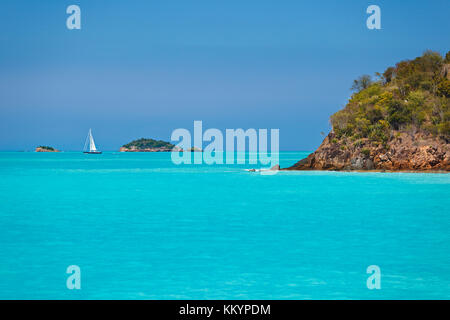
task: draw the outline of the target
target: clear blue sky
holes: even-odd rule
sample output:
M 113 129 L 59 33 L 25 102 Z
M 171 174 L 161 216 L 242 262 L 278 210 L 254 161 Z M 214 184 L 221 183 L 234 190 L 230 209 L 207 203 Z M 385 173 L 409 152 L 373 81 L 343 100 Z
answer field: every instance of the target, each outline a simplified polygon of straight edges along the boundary
M 67 1 L 43 0 L 37 1 L 1 0 L 0 8 L 0 150 L 31 150 L 37 145 L 44 144 L 67 150 L 81 150 L 88 130 L 91 126 L 98 145 L 102 150 L 115 150 L 134 138 L 147 137 L 169 140 L 172 130 L 179 128 L 192 128 L 194 120 L 203 120 L 204 128 L 279 128 L 281 150 L 314 150 L 322 140 L 321 131 L 328 132 L 330 115 L 344 106 L 350 94 L 349 88 L 353 79 L 362 74 L 373 74 L 403 59 L 417 57 L 427 48 L 444 53 L 450 49 L 450 4 L 448 0 L 414 1 L 393 0 L 385 1 L 267 1 L 167 0 L 151 1 L 99 0 Z M 373 31 L 366 28 L 366 8 L 371 4 L 380 5 L 382 14 L 382 30 Z M 71 4 L 80 5 L 82 12 L 82 30 L 66 29 L 66 7 Z

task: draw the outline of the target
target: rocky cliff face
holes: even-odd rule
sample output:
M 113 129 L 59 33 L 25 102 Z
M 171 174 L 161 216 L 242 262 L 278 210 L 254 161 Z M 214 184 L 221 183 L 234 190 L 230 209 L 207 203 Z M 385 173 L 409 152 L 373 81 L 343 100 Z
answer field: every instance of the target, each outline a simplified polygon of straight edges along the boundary
M 412 133 L 393 131 L 389 142 L 385 146 L 371 142 L 367 139 L 362 139 L 356 143 L 348 139 L 343 139 L 337 140 L 333 131 L 328 135 L 316 151 L 286 170 L 329 170 L 346 171 L 357 170 L 394 171 L 450 171 L 450 142 L 423 132 L 418 132 Z

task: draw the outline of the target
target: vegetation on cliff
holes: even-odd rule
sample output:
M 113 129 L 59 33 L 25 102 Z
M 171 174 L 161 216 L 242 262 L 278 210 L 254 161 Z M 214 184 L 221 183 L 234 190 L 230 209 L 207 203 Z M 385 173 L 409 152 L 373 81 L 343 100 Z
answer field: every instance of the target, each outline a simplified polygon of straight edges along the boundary
M 347 138 L 357 145 L 360 139 L 366 138 L 371 141 L 385 146 L 392 137 L 395 131 L 412 132 L 422 131 L 450 142 L 450 52 L 443 58 L 438 52 L 426 51 L 423 55 L 413 60 L 406 60 L 386 69 L 384 73 L 376 73 L 376 80 L 372 80 L 371 76 L 365 75 L 354 81 L 352 88 L 355 91 L 345 108 L 332 115 L 330 120 L 337 140 L 348 140 L 343 138 Z
M 140 150 L 151 149 L 171 149 L 175 146 L 173 144 L 160 140 L 141 138 L 142 139 L 135 140 L 127 144 L 123 145 L 123 148 L 130 149 L 136 149 Z

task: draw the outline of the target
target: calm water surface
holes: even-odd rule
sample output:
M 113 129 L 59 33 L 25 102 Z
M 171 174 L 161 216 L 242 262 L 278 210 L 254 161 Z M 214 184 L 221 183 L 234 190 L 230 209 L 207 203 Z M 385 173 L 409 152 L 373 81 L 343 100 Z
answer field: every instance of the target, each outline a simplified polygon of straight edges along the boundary
M 0 299 L 311 299 L 375 299 L 384 298 L 407 299 L 450 299 L 450 174 L 298 172 L 284 172 L 274 175 L 263 175 L 244 171 L 252 165 L 173 165 L 169 153 L 105 153 L 101 155 L 86 155 L 79 153 L 0 153 Z M 67 290 L 66 285 L 66 267 L 74 264 L 81 267 L 81 290 Z M 366 268 L 370 265 L 379 265 L 382 275 L 381 290 L 368 290 Z M 308 154 L 301 152 L 281 152 L 281 165 L 287 167 Z

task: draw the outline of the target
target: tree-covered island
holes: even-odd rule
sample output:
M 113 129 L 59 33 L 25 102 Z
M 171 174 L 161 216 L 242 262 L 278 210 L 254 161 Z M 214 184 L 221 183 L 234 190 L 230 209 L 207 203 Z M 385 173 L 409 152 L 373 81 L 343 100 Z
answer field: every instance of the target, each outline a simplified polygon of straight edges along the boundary
M 142 139 L 135 140 L 122 146 L 119 151 L 124 152 L 170 152 L 175 146 L 168 142 L 161 140 L 157 140 L 144 138 L 140 138 Z

